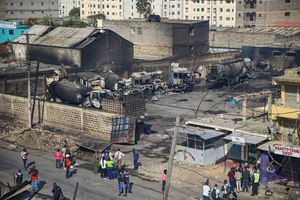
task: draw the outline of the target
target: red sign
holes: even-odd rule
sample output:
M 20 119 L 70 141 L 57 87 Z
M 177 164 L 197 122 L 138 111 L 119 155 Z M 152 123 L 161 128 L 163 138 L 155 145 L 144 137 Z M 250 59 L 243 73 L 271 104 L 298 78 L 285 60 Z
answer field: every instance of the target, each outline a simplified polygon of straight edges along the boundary
M 275 154 L 283 155 L 288 156 L 300 158 L 300 148 L 290 147 L 280 145 L 276 144 L 277 145 L 274 145 L 275 150 Z

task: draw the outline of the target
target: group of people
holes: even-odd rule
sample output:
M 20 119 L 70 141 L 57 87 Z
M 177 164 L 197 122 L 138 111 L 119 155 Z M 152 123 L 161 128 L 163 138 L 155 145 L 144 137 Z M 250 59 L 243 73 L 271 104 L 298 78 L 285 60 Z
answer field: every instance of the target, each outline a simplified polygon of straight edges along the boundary
M 127 193 L 131 193 L 132 185 L 130 182 L 129 176 L 129 172 L 125 165 L 123 163 L 123 159 L 125 155 L 119 148 L 116 152 L 114 152 L 110 149 L 106 149 L 102 154 L 98 151 L 95 152 L 94 159 L 94 172 L 99 174 L 97 175 L 99 175 L 101 179 L 105 179 L 112 180 L 117 179 L 118 183 L 117 188 L 119 192 L 119 196 L 123 194 L 125 196 L 127 196 Z M 139 164 L 140 166 L 139 159 L 139 154 L 137 150 L 133 148 L 132 152 L 133 154 L 133 168 L 134 170 L 138 170 Z
M 65 169 L 66 173 L 65 177 L 68 178 L 70 177 L 70 169 L 72 166 L 73 160 L 72 162 L 72 157 L 70 149 L 70 147 L 67 140 L 65 140 L 62 148 L 57 148 L 54 154 L 55 160 L 56 169 L 57 168 L 59 169 L 63 167 Z
M 260 175 L 258 168 L 258 166 L 254 166 L 254 168 L 252 168 L 248 165 L 242 166 L 242 164 L 240 164 L 237 168 L 235 167 L 231 168 L 229 172 L 227 173 L 228 179 L 229 180 L 224 180 L 224 184 L 223 184 L 220 189 L 216 183 L 212 189 L 209 185 L 209 180 L 206 181 L 203 187 L 203 199 L 206 200 L 210 199 L 210 197 L 214 200 L 237 200 L 238 198 L 237 193 L 244 192 L 249 192 L 249 189 L 252 184 L 252 196 L 258 195 L 258 194 Z

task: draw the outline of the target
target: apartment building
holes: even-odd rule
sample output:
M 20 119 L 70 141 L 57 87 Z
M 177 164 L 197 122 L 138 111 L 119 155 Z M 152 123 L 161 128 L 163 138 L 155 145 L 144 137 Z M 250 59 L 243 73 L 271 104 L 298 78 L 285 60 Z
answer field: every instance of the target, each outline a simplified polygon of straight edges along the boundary
M 266 26 L 264 27 L 273 26 L 293 26 L 294 23 L 300 25 L 300 0 L 237 0 L 236 5 L 236 26 L 246 27 L 259 26 Z
M 70 10 L 73 8 L 78 6 L 78 1 L 80 0 L 4 0 L 5 12 L 5 18 L 9 20 L 24 20 L 28 18 L 45 18 L 43 17 L 59 18 L 68 16 Z

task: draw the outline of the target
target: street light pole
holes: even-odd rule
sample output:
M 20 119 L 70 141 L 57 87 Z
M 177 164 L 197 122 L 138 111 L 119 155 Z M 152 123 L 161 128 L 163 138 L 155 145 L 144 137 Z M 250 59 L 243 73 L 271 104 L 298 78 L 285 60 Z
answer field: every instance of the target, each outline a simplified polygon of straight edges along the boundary
M 177 116 L 176 119 L 176 124 L 174 132 L 170 154 L 169 156 L 168 167 L 167 175 L 166 186 L 163 196 L 163 200 L 167 200 L 168 198 L 168 194 L 170 189 L 171 181 L 171 176 L 172 172 L 173 164 L 174 157 L 176 144 L 178 132 L 180 121 L 180 116 Z

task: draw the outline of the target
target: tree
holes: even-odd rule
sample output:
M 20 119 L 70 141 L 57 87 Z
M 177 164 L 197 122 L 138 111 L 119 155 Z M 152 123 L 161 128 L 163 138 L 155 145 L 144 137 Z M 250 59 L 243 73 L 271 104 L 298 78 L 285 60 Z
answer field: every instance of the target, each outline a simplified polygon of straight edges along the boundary
M 105 14 L 104 14 L 100 13 L 102 14 L 91 15 L 87 17 L 87 18 L 91 20 L 91 23 L 93 27 L 96 27 L 97 25 L 97 19 L 105 19 L 106 18 Z
M 69 16 L 73 18 L 79 18 L 80 16 L 80 8 L 72 8 L 69 12 Z
M 136 7 L 138 13 L 144 16 L 145 19 L 147 16 L 147 15 L 151 14 L 152 10 L 151 9 L 151 0 L 137 0 Z
M 28 18 L 27 20 L 23 22 L 23 25 L 28 25 L 32 26 L 38 24 L 38 19 L 36 18 Z

